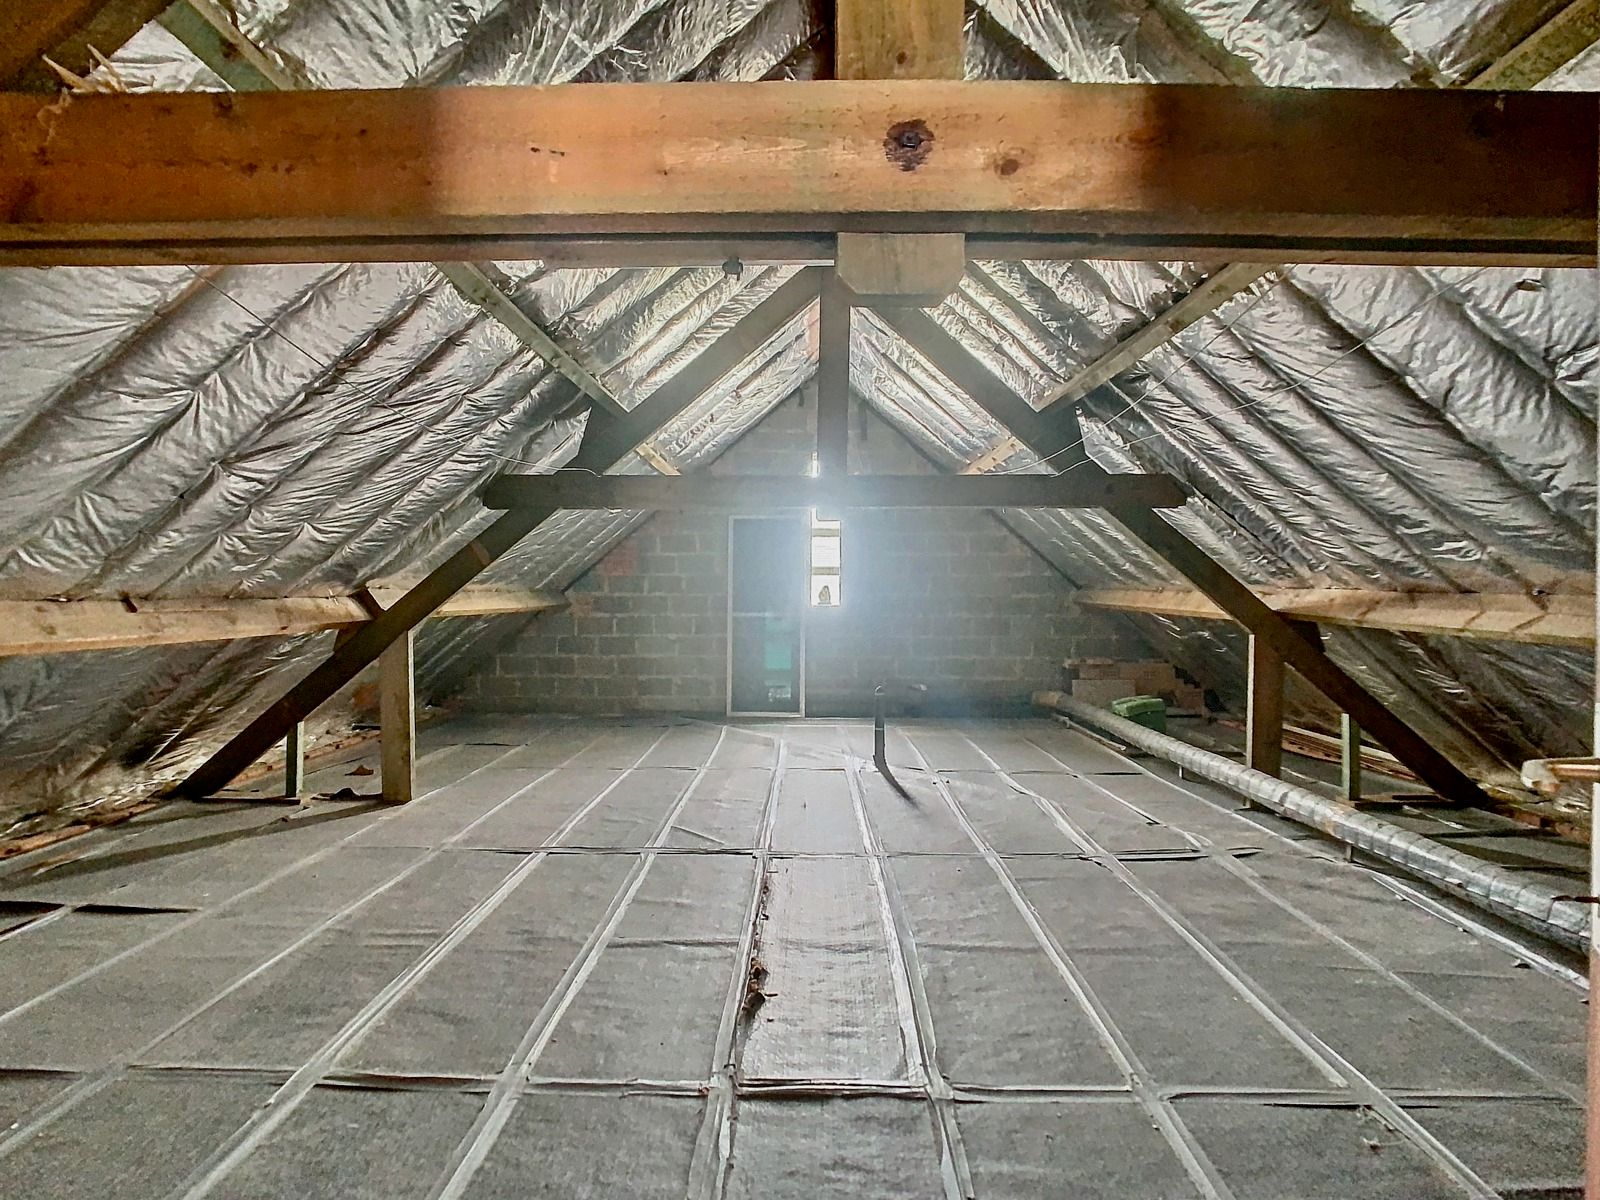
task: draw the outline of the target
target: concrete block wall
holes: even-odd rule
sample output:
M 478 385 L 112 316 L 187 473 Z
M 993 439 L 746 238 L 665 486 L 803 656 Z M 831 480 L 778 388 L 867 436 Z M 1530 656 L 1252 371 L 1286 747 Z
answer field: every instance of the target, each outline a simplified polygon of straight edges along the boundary
M 810 610 L 806 634 L 806 710 L 813 715 L 853 715 L 869 712 L 873 685 L 880 679 L 927 684 L 930 708 L 990 712 L 1023 707 L 1031 691 L 1058 686 L 1063 657 L 1141 657 L 1148 651 L 1133 628 L 1114 616 L 1074 607 L 1068 582 L 985 511 L 878 510 L 847 515 L 843 531 L 842 607 Z M 571 587 L 569 611 L 538 617 L 468 676 L 461 699 L 468 708 L 591 713 L 673 712 L 720 715 L 726 700 L 728 525 L 726 515 L 662 513 L 646 522 Z M 716 473 L 797 474 L 808 469 L 814 444 L 813 408 L 791 398 L 712 465 Z M 852 418 L 852 454 L 857 471 L 916 473 L 931 470 L 893 428 L 859 412 Z

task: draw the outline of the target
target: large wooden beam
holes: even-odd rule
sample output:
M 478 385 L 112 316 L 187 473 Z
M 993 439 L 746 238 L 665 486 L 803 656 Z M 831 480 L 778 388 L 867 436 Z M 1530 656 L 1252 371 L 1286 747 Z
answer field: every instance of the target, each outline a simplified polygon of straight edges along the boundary
M 529 506 L 628 511 L 755 511 L 772 509 L 955 508 L 1100 508 L 1125 506 L 1176 507 L 1184 503 L 1184 491 L 1177 481 L 1165 475 L 1108 474 L 1098 469 L 1083 469 L 1063 475 L 1028 474 L 973 476 L 906 475 L 776 476 L 697 476 L 669 478 L 635 475 L 596 476 L 585 473 L 500 475 L 483 492 L 484 506 L 501 510 Z
M 1535 598 L 1518 594 L 1466 593 L 1410 593 L 1353 589 L 1281 589 L 1261 589 L 1256 595 L 1276 613 L 1332 626 L 1591 649 L 1595 646 L 1595 604 L 1593 596 L 1563 593 Z M 1104 609 L 1208 620 L 1230 620 L 1229 614 L 1199 590 L 1093 589 L 1075 593 L 1075 603 Z
M 1065 235 L 1162 256 L 1174 245 L 1278 262 L 1285 247 L 1403 262 L 1590 263 L 1594 258 L 1596 125 L 1592 98 L 1578 94 L 1268 89 L 1000 81 L 822 81 L 810 83 L 644 84 L 193 95 L 89 95 L 61 107 L 32 96 L 0 95 L 0 243 L 9 262 L 51 263 L 64 253 L 166 244 L 170 253 L 204 261 L 216 247 L 260 247 L 340 260 L 376 242 L 410 255 L 439 238 L 457 247 L 474 235 L 939 232 Z
M 296 636 L 320 631 L 353 629 L 373 619 L 370 609 L 353 596 L 265 599 L 203 599 L 119 601 L 0 601 L 0 658 L 197 643 L 252 638 Z M 568 602 L 559 593 L 541 590 L 472 588 L 455 595 L 432 614 L 436 618 L 469 617 L 528 613 L 565 607 Z M 391 606 L 402 593 L 385 587 L 370 590 L 380 606 Z
M 528 507 L 505 512 L 383 612 L 360 627 L 325 660 L 218 750 L 175 790 L 189 796 L 206 796 L 220 789 L 285 736 L 287 732 L 379 658 L 384 650 L 430 615 L 557 509 Z M 571 465 L 599 473 L 612 467 L 816 301 L 817 279 L 809 268 L 783 284 L 665 384 L 621 418 L 608 418 L 591 409 L 590 426 Z
M 78 76 L 87 75 L 97 64 L 89 47 L 109 57 L 163 9 L 169 0 L 5 0 L 0 6 L 0 89 L 56 93 L 63 83 L 43 60 L 46 55 Z
M 1199 589 L 1341 710 L 1350 713 L 1355 720 L 1441 796 L 1454 801 L 1486 805 L 1490 802 L 1480 787 L 1347 673 L 1293 623 L 1270 608 L 1248 588 L 1168 522 L 1149 509 L 1115 509 L 1113 517 Z

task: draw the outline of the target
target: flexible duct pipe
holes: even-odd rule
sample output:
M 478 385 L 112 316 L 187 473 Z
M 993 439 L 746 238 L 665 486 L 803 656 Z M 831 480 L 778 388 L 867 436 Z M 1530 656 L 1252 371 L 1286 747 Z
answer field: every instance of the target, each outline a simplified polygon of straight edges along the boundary
M 1586 950 L 1590 941 L 1588 904 L 1571 898 L 1546 882 L 1529 879 L 1310 791 L 1057 692 L 1035 693 L 1034 704 L 1056 710 L 1104 730 L 1127 744 L 1143 749 L 1202 777 L 1224 785 L 1279 814 L 1319 830 L 1340 841 L 1401 868 L 1522 927 L 1577 950 Z

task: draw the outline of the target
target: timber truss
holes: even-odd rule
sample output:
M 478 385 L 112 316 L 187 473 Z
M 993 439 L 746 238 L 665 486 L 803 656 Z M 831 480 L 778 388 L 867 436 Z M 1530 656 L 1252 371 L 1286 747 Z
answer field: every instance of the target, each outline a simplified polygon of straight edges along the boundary
M 1382 92 L 963 81 L 960 0 L 839 0 L 835 31 L 837 80 L 803 84 L 648 84 L 317 92 L 249 41 L 212 0 L 75 5 L 92 16 L 74 25 L 61 5 L 22 0 L 0 82 L 37 84 L 38 55 L 113 48 L 154 14 L 240 95 L 0 95 L 0 264 L 432 260 L 454 285 L 561 373 L 588 422 L 575 458 L 556 476 L 497 479 L 484 497 L 501 514 L 427 577 L 362 621 L 327 618 L 343 630 L 331 656 L 243 729 L 181 786 L 195 796 L 220 790 L 374 661 L 408 677 L 410 635 L 425 617 L 470 610 L 463 588 L 561 508 L 835 504 L 1099 507 L 1251 636 L 1252 740 L 1268 769 L 1285 665 L 1298 673 L 1446 798 L 1483 800 L 1477 786 L 1331 659 L 1312 626 L 1260 598 L 1157 511 L 1184 499 L 1166 476 L 1109 475 L 1087 461 L 1075 406 L 1275 265 L 1302 261 L 1588 265 L 1595 259 L 1597 129 L 1588 95 L 1416 88 Z M 1090 256 L 1231 261 L 1150 325 L 1129 334 L 1035 408 L 1013 393 L 921 306 L 946 296 L 969 259 Z M 541 258 L 552 266 L 791 262 L 804 267 L 644 401 L 629 410 L 507 294 L 487 258 Z M 638 462 L 669 472 L 651 438 L 812 306 L 818 306 L 818 479 L 744 481 L 607 475 Z M 982 409 L 1004 435 L 956 481 L 848 475 L 851 309 L 866 306 Z M 1481 87 L 1530 87 L 1593 40 L 1593 0 L 1581 0 L 1479 77 Z M 1051 468 L 1045 475 L 987 474 L 1023 447 Z

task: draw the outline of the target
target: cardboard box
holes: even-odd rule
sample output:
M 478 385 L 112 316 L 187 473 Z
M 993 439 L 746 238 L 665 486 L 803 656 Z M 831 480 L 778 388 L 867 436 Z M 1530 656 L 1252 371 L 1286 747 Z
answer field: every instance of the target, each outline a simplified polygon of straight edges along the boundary
M 1096 680 L 1128 678 L 1123 664 L 1111 659 L 1068 659 L 1063 664 L 1067 669 L 1070 678 Z
M 1125 678 L 1111 679 L 1085 679 L 1081 678 L 1071 681 L 1070 692 L 1072 697 L 1086 703 L 1104 707 L 1109 705 L 1111 701 L 1139 694 L 1138 690 L 1130 679 Z

